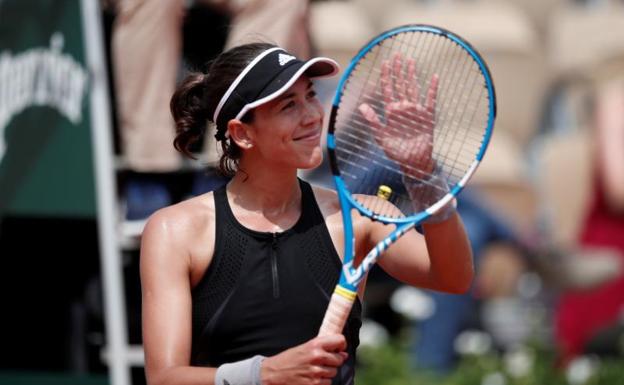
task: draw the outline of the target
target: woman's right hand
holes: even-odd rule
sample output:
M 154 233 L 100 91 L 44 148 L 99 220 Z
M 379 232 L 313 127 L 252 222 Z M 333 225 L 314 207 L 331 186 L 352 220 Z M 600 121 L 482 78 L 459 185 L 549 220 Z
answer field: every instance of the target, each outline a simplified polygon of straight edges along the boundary
M 305 343 L 263 360 L 261 371 L 262 385 L 330 385 L 333 377 L 335 377 L 338 369 L 349 355 L 344 351 L 347 347 L 345 337 L 341 334 L 332 334 L 317 337 Z

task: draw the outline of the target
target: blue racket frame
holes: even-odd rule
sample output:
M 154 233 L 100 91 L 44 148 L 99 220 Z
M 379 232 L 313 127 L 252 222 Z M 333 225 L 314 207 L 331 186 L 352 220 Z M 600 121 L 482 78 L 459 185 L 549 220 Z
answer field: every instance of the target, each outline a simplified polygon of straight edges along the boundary
M 496 115 L 496 101 L 494 85 L 488 68 L 481 56 L 470 44 L 456 34 L 442 28 L 423 24 L 415 24 L 402 26 L 388 31 L 376 37 L 360 50 L 358 54 L 353 58 L 339 81 L 333 102 L 327 137 L 327 147 L 330 163 L 342 213 L 344 228 L 344 253 L 343 270 L 337 286 L 350 292 L 355 293 L 359 284 L 386 249 L 405 233 L 434 214 L 458 195 L 474 172 L 481 161 L 490 141 Z M 424 211 L 402 218 L 394 218 L 377 215 L 357 202 L 347 188 L 341 176 L 337 165 L 336 148 L 336 143 L 334 135 L 337 112 L 342 97 L 345 84 L 360 60 L 365 55 L 381 42 L 397 34 L 405 32 L 426 32 L 445 36 L 463 48 L 474 60 L 477 64 L 484 77 L 488 94 L 488 98 L 491 102 L 487 125 L 481 146 L 470 169 L 462 179 L 454 185 L 450 187 L 450 191 L 438 202 Z M 373 220 L 388 224 L 394 224 L 398 227 L 368 253 L 357 267 L 353 266 L 355 243 L 351 213 L 353 208 Z

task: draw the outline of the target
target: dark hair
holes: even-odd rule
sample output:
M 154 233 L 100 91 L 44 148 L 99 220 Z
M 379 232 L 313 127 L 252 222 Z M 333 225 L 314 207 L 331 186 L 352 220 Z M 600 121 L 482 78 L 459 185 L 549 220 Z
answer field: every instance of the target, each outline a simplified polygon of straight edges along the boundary
M 191 146 L 201 138 L 208 125 L 221 98 L 235 79 L 252 60 L 262 52 L 276 45 L 266 43 L 252 43 L 233 48 L 220 54 L 217 58 L 207 64 L 207 73 L 195 72 L 186 77 L 178 87 L 172 97 L 170 104 L 171 111 L 176 125 L 176 136 L 174 140 L 174 146 L 178 151 L 192 159 L 196 159 L 190 150 Z M 219 170 L 222 175 L 230 177 L 234 175 L 237 170 L 242 151 L 230 138 L 220 141 L 223 153 L 219 161 Z M 253 109 L 243 116 L 242 121 L 248 123 L 253 122 Z M 228 127 L 215 127 L 219 131 L 226 131 Z

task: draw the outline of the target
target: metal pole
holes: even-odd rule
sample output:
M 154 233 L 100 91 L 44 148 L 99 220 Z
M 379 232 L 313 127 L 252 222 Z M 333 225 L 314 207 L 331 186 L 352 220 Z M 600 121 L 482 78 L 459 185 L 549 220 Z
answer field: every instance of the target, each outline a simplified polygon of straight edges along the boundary
M 105 67 L 105 61 L 100 8 L 97 0 L 81 0 L 85 52 L 90 75 L 90 102 L 93 152 L 96 184 L 97 214 L 101 268 L 104 298 L 105 320 L 109 372 L 112 385 L 127 385 L 131 383 L 129 365 L 126 358 L 126 353 L 128 342 L 126 326 L 126 314 L 124 292 L 123 269 L 118 237 L 116 231 L 116 184 L 113 158 L 112 129 L 110 118 L 110 108 L 107 91 L 107 73 Z

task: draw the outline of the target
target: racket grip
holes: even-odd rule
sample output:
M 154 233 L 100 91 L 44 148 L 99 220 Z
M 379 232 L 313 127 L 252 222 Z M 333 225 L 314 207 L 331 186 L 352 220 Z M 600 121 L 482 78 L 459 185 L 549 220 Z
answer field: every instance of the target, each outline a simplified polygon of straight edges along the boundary
M 320 336 L 330 334 L 339 334 L 343 331 L 345 324 L 358 293 L 342 288 L 341 286 L 337 286 L 333 293 L 322 323 L 319 333 Z

